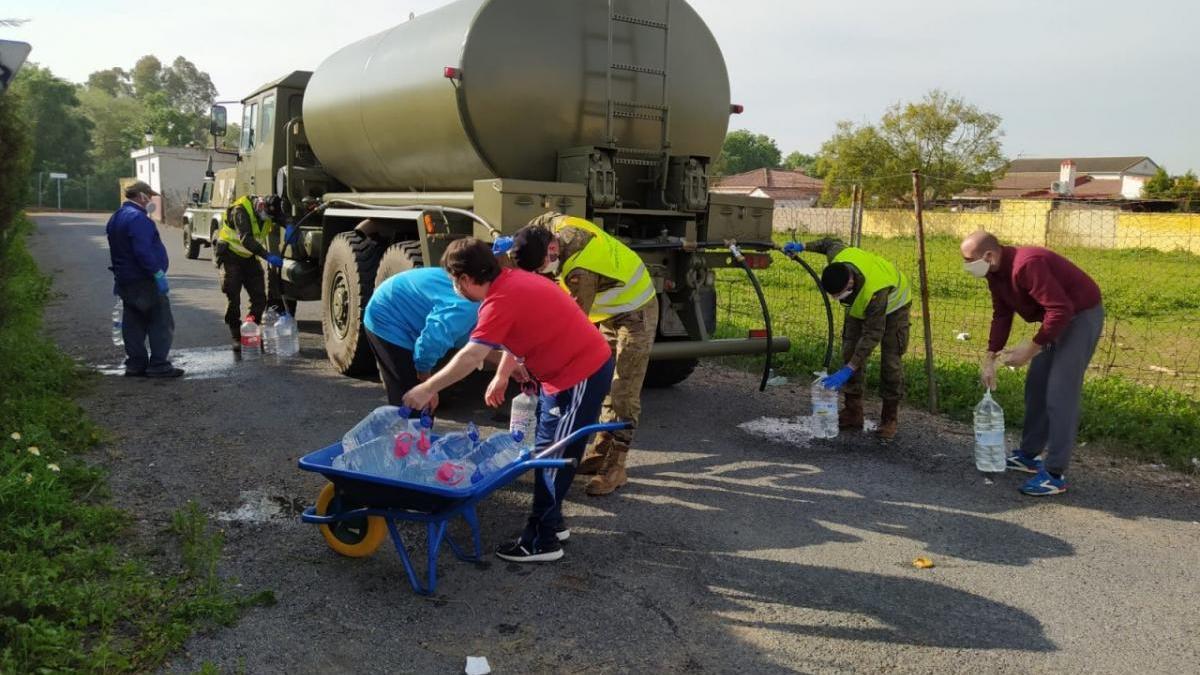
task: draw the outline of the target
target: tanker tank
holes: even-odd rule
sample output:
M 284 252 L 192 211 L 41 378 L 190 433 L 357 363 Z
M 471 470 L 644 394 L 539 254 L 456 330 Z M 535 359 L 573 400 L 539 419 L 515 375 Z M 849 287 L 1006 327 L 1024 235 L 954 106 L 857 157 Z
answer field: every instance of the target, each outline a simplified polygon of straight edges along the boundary
M 558 150 L 584 146 L 606 146 L 608 100 L 659 104 L 663 96 L 664 78 L 651 72 L 612 71 L 610 99 L 606 82 L 609 69 L 609 0 L 460 0 L 340 49 L 318 66 L 306 89 L 303 112 L 308 140 L 328 173 L 357 191 L 470 191 L 474 180 L 500 177 L 545 181 L 556 180 Z M 612 22 L 612 62 L 652 70 L 666 67 L 671 155 L 716 157 L 727 131 L 731 100 L 726 64 L 714 36 L 696 12 L 684 0 L 613 0 L 613 13 L 669 23 L 669 31 L 627 22 Z M 658 150 L 661 146 L 659 122 L 619 118 L 612 123 L 618 146 Z M 447 78 L 445 67 L 459 68 L 459 79 Z M 664 37 L 670 49 L 664 64 Z

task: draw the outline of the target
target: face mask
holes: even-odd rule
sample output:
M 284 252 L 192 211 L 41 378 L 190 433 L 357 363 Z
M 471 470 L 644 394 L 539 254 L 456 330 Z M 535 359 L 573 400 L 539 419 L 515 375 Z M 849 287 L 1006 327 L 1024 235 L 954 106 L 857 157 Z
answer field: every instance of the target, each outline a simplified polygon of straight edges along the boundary
M 549 275 L 556 275 L 560 265 L 560 261 L 558 259 L 547 263 L 539 270 L 539 273 Z
M 152 214 L 156 212 L 156 203 L 152 202 L 148 202 L 145 206 L 145 211 L 148 215 Z
M 963 267 L 965 272 L 977 278 L 984 278 L 990 270 L 990 265 L 985 259 L 981 258 L 980 259 L 968 262 L 964 262 Z
M 850 297 L 854 290 L 852 286 L 838 295 L 834 296 L 836 301 L 842 301 Z
M 463 299 L 469 300 L 462 291 L 458 283 L 457 279 L 452 279 L 452 286 L 454 293 L 458 296 Z

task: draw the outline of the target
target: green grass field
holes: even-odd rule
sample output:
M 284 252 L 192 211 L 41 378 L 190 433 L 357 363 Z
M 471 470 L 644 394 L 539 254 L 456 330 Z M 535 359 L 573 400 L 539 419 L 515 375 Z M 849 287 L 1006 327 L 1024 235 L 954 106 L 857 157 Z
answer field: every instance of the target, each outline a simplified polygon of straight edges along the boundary
M 1164 458 L 1181 467 L 1200 454 L 1200 297 L 1200 257 L 1185 253 L 1166 253 L 1148 249 L 1112 250 L 1069 248 L 1059 250 L 1094 277 L 1101 287 L 1107 312 L 1106 327 L 1086 384 L 1082 438 L 1108 440 L 1138 456 Z M 991 314 L 990 297 L 985 283 L 962 272 L 957 239 L 938 237 L 927 240 L 931 332 L 942 413 L 965 420 L 982 393 L 977 365 L 986 346 Z M 778 357 L 780 373 L 803 378 L 820 366 L 826 331 L 825 314 L 819 291 L 803 268 L 776 252 L 771 269 L 758 272 L 772 315 L 774 331 L 792 338 L 792 351 Z M 753 291 L 740 269 L 718 271 L 718 333 L 724 336 L 740 336 L 764 324 Z M 912 405 L 925 405 L 927 391 L 924 363 L 924 340 L 919 298 L 915 296 L 908 365 L 908 395 Z M 917 286 L 916 240 L 864 237 L 862 247 L 895 261 Z M 1023 421 L 1022 372 L 1002 372 L 998 393 L 1011 427 Z M 1016 319 L 1009 345 L 1032 336 L 1037 327 Z M 835 305 L 835 361 L 840 350 L 841 309 Z M 803 254 L 818 275 L 826 263 L 823 255 Z M 877 358 L 867 371 L 873 382 L 877 377 Z M 779 244 L 789 237 L 777 236 Z

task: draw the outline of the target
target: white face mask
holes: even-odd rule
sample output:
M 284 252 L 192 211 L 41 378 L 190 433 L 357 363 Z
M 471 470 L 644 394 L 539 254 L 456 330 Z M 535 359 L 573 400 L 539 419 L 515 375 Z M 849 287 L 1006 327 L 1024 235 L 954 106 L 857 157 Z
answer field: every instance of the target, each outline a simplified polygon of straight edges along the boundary
M 836 301 L 842 301 L 850 297 L 854 290 L 852 286 L 834 297 Z
M 560 260 L 557 259 L 551 262 L 547 262 L 539 271 L 539 273 L 549 275 L 556 275 L 560 265 Z
M 963 267 L 965 272 L 977 278 L 984 278 L 990 270 L 990 264 L 983 258 L 968 262 L 964 262 Z
M 469 300 L 463 292 L 460 287 L 457 279 L 452 279 L 452 284 L 453 290 L 459 297 L 464 299 Z
M 156 212 L 156 203 L 151 201 L 145 205 L 145 211 L 148 215 L 152 214 Z

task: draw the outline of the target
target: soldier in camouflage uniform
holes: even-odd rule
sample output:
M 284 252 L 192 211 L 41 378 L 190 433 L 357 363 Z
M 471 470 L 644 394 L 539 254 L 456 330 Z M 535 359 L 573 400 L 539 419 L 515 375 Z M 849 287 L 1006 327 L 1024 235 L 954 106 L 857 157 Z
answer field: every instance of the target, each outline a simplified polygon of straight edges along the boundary
M 897 432 L 899 403 L 904 393 L 902 358 L 908 347 L 911 302 L 908 280 L 894 265 L 886 260 L 833 238 L 824 238 L 804 245 L 790 244 L 788 250 L 795 252 L 806 250 L 827 255 L 829 264 L 822 275 L 822 287 L 845 307 L 842 351 L 845 368 L 829 378 L 836 381 L 842 373 L 844 406 L 839 415 L 839 428 L 860 431 L 863 427 L 863 373 L 867 360 L 878 345 L 881 350 L 881 382 L 882 414 L 877 436 L 885 440 L 893 438 Z
M 615 353 L 615 368 L 611 389 L 603 404 L 600 422 L 627 421 L 636 426 L 641 412 L 640 395 L 657 329 L 659 306 L 650 277 L 638 255 L 618 240 L 586 220 L 552 212 L 536 218 L 514 235 L 514 248 L 510 254 L 522 269 L 553 275 L 598 327 Z M 593 496 L 609 494 L 627 482 L 625 463 L 634 435 L 633 429 L 597 434 L 581 461 L 578 474 L 594 474 L 586 486 L 586 493 Z

